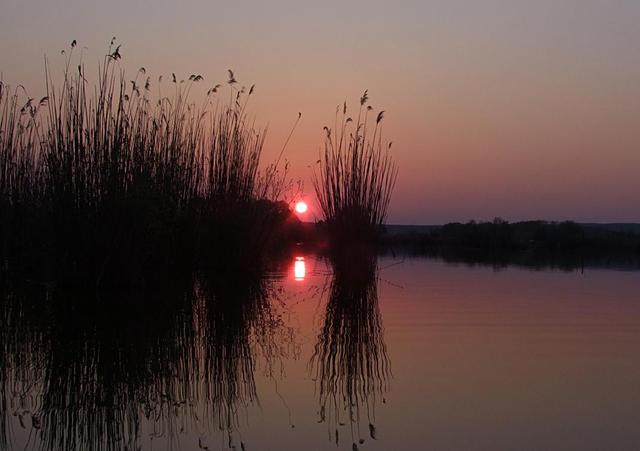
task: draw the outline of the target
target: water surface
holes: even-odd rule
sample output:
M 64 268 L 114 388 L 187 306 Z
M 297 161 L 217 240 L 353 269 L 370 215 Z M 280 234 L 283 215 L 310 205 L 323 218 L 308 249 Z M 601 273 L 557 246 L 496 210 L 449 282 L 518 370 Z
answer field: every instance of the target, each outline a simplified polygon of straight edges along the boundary
M 193 285 L 152 295 L 106 296 L 83 303 L 74 297 L 41 289 L 13 289 L 2 299 L 0 382 L 0 447 L 4 449 L 249 449 L 264 450 L 301 449 L 389 450 L 394 449 L 640 449 L 638 414 L 640 406 L 640 272 L 588 268 L 575 272 L 453 265 L 434 260 L 381 258 L 376 265 L 353 273 L 335 273 L 325 260 L 302 254 L 264 277 L 199 277 Z

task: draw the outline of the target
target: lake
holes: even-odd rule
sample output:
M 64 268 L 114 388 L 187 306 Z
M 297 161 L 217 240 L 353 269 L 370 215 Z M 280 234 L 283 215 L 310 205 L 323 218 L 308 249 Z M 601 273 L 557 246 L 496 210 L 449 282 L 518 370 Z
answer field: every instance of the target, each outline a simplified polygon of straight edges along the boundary
M 2 298 L 0 322 L 0 449 L 105 449 L 387 450 L 640 449 L 640 272 L 588 267 L 574 271 L 454 264 L 432 259 L 381 257 L 376 264 L 335 271 L 323 258 L 296 254 L 263 277 L 230 275 L 198 277 L 174 289 L 146 295 L 100 295 L 90 301 L 36 287 L 7 290 Z

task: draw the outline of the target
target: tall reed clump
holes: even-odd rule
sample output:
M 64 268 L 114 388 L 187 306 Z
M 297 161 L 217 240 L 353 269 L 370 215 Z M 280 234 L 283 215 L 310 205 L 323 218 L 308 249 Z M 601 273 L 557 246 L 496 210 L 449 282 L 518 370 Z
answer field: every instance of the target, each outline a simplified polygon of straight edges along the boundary
M 367 105 L 369 92 L 365 91 L 360 100 L 360 107 L 355 121 L 347 115 L 347 104 L 337 108 L 334 130 L 325 126 L 324 148 L 318 161 L 318 168 L 314 171 L 312 181 L 326 224 L 330 240 L 334 246 L 355 241 L 369 243 L 375 241 L 377 231 L 384 221 L 397 175 L 397 167 L 390 155 L 391 143 L 383 145 L 381 125 L 384 111 L 378 113 L 373 124 L 369 117 L 373 107 Z
M 39 110 L 47 101 L 46 97 L 35 104 L 34 99 L 29 98 L 24 88 L 20 86 L 13 90 L 0 79 L 0 275 L 9 270 L 9 261 L 15 261 L 20 256 L 20 262 L 15 262 L 20 266 L 27 260 L 27 256 L 33 252 L 36 236 L 27 237 L 25 231 L 41 221 L 32 213 L 39 200 L 41 188 L 39 174 L 39 146 L 41 138 L 41 128 L 37 119 Z
M 236 82 L 233 72 L 230 71 L 231 101 L 226 105 L 215 110 L 211 122 L 211 135 L 207 143 L 207 169 L 206 192 L 207 199 L 217 206 L 229 202 L 247 202 L 254 198 L 258 173 L 258 166 L 265 138 L 265 131 L 255 129 L 249 122 L 245 111 L 249 98 L 253 93 L 253 85 L 244 99 L 245 87 L 237 90 L 233 87 Z
M 204 204 L 203 224 L 205 224 L 203 248 L 206 252 L 205 261 L 216 266 L 239 266 L 245 269 L 254 264 L 258 266 L 262 264 L 277 228 L 290 213 L 287 205 L 277 202 L 287 187 L 287 164 L 279 168 L 279 160 L 260 171 L 259 166 L 267 130 L 256 128 L 253 121 L 247 113 L 247 106 L 255 86 L 235 88 L 237 82 L 233 72 L 229 70 L 230 99 L 227 104 L 217 105 L 210 115 L 211 121 L 204 149 L 206 170 L 203 194 Z
M 75 70 L 70 70 L 71 54 L 68 59 L 62 87 L 56 91 L 47 69 L 48 129 L 42 147 L 44 194 L 51 220 L 51 239 L 58 266 L 68 276 L 92 279 L 99 285 L 106 280 L 110 283 L 129 283 L 145 279 L 151 264 L 174 257 L 170 251 L 181 248 L 178 226 L 198 192 L 201 179 L 201 152 L 204 127 L 201 113 L 187 103 L 189 86 L 176 88 L 172 98 L 160 97 L 156 103 L 150 100 L 151 80 L 141 68 L 134 80 L 127 82 L 117 63 L 120 58 L 119 46 L 114 48 L 113 42 L 99 70 L 97 85 L 90 89 L 82 61 Z
M 258 167 L 265 137 L 265 130 L 256 130 L 247 117 L 246 106 L 254 90 L 253 85 L 247 94 L 245 88 L 235 89 L 236 80 L 233 72 L 229 70 L 230 97 L 228 103 L 216 105 L 210 117 L 210 134 L 205 144 L 206 173 L 203 192 L 204 207 L 203 212 L 203 247 L 206 251 L 202 255 L 204 261 L 215 266 L 227 266 L 232 256 L 237 256 L 241 261 L 246 259 L 246 253 L 253 250 L 255 233 L 258 222 L 255 217 L 258 212 L 255 205 L 258 175 Z
M 167 96 L 163 93 L 162 76 L 154 83 L 142 67 L 131 81 L 120 67 L 121 47 L 112 40 L 107 53 L 99 66 L 96 82 L 91 84 L 82 59 L 74 57 L 75 40 L 67 51 L 61 82 L 46 66 L 46 96 L 36 103 L 22 87 L 11 92 L 0 83 L 0 205 L 2 272 L 19 271 L 16 256 L 33 263 L 35 276 L 51 281 L 102 286 L 146 284 L 178 270 L 191 271 L 198 257 L 218 260 L 224 266 L 229 256 L 239 257 L 243 263 L 263 260 L 269 237 L 290 212 L 278 199 L 286 188 L 286 165 L 281 169 L 276 161 L 262 172 L 259 166 L 266 130 L 257 130 L 246 112 L 248 100 L 255 89 L 236 88 L 235 75 L 229 70 L 229 103 L 217 97 L 221 84 L 210 89 L 201 107 L 190 101 L 191 88 L 204 79 L 201 75 L 191 75 L 187 81 L 179 81 L 173 73 Z

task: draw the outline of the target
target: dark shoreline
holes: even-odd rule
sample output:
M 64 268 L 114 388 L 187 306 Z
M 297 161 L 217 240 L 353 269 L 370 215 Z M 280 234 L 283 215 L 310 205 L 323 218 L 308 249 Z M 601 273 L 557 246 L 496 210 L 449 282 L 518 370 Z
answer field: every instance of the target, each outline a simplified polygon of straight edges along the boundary
M 580 224 L 568 221 L 563 222 L 533 221 L 510 223 L 500 220 L 490 222 L 451 223 L 440 226 L 407 226 L 389 225 L 384 227 L 379 236 L 378 249 L 380 254 L 386 255 L 437 258 L 447 262 L 471 265 L 485 265 L 497 268 L 513 266 L 537 269 L 548 268 L 572 271 L 586 267 L 613 268 L 625 270 L 640 270 L 640 224 Z M 303 247 L 311 251 L 323 254 L 330 250 L 322 224 L 303 223 L 300 228 Z

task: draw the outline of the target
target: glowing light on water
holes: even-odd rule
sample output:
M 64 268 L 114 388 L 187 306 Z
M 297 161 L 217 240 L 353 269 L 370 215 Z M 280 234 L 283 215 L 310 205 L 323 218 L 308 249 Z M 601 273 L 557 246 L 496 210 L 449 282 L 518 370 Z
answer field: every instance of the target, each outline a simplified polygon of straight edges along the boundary
M 294 279 L 297 281 L 302 281 L 305 279 L 306 271 L 304 257 L 296 257 L 294 264 Z

